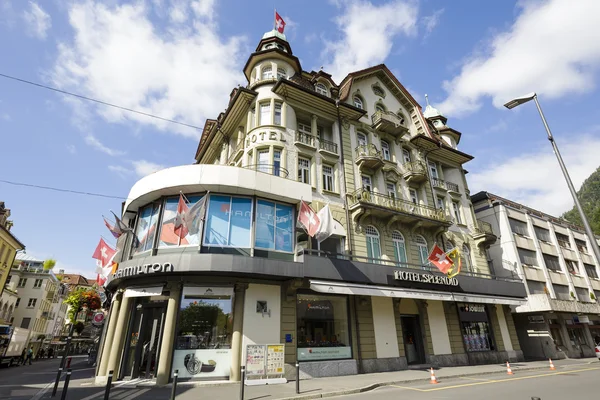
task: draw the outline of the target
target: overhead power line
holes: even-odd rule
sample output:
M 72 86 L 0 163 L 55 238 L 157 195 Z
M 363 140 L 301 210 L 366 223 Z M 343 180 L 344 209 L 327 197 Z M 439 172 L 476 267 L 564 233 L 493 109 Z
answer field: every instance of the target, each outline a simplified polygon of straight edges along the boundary
M 116 196 L 96 193 L 79 191 L 67 189 L 46 186 L 24 183 L 20 182 L 16 182 L 4 180 L 0 180 L 0 182 L 8 184 L 17 186 L 21 186 L 39 189 L 50 190 L 60 192 L 75 194 L 90 196 L 123 200 L 127 200 L 127 198 L 120 196 Z
M 0 73 L 0 77 L 2 77 L 13 80 L 23 83 L 35 86 L 78 98 L 89 101 L 98 103 L 107 106 L 142 115 L 164 121 L 200 130 L 203 130 L 200 127 L 178 121 L 162 117 L 152 114 L 137 110 L 132 109 L 85 96 L 52 87 L 27 80 L 4 74 Z

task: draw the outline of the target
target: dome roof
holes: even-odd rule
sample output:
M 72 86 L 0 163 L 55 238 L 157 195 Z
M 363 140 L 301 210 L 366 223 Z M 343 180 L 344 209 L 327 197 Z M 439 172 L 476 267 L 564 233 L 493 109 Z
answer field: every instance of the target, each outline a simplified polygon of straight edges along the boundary
M 425 96 L 427 104 L 427 105 L 423 114 L 426 118 L 443 117 L 444 117 L 440 112 L 439 110 L 433 107 L 429 104 L 428 95 L 426 94 Z
M 280 33 L 276 30 L 274 29 L 270 31 L 265 33 L 262 38 L 262 40 L 273 37 L 276 37 L 282 40 L 287 41 L 285 34 L 281 33 Z

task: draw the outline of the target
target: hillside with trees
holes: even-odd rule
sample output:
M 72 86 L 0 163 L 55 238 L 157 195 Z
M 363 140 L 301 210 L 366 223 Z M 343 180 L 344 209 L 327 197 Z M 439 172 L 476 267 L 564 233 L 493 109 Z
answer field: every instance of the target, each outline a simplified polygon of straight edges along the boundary
M 591 174 L 584 182 L 577 194 L 584 211 L 593 230 L 596 235 L 600 235 L 600 166 L 596 171 Z M 574 205 L 573 209 L 563 214 L 562 217 L 572 223 L 581 226 L 583 226 L 580 216 L 575 206 Z

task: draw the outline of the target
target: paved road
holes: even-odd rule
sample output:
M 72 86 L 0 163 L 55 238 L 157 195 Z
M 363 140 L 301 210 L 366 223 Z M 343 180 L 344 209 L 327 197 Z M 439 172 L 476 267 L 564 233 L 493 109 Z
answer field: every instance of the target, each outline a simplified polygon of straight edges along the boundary
M 481 399 L 490 400 L 529 400 L 533 397 L 537 397 L 543 400 L 575 400 L 600 398 L 600 365 L 594 364 L 576 366 L 555 371 L 529 371 L 510 376 L 505 374 L 498 374 L 475 377 L 449 379 L 436 385 L 427 383 L 385 387 L 361 394 L 345 396 L 346 400 L 382 400 L 406 398 L 413 400 L 431 400 L 436 399 L 459 400 L 470 399 L 477 400 Z

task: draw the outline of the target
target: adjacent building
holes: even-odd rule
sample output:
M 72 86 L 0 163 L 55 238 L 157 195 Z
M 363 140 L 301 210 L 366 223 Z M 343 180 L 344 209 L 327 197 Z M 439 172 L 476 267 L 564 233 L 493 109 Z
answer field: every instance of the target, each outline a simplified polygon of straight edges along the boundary
M 13 326 L 30 330 L 29 344 L 33 346 L 35 354 L 44 343 L 49 344 L 51 339 L 56 335 L 57 329 L 60 330 L 66 310 L 66 306 L 63 302 L 66 291 L 52 270 L 44 270 L 42 260 L 38 260 L 26 254 L 20 254 L 15 260 L 8 283 L 16 283 L 16 289 L 18 296 L 12 318 Z
M 488 223 L 498 240 L 488 249 L 488 257 L 496 275 L 517 274 L 524 280 L 527 293 L 527 303 L 512 308 L 517 331 L 525 356 L 532 359 L 593 357 L 595 344 L 600 342 L 600 305 L 598 301 L 600 294 L 600 263 L 595 259 L 591 246 L 600 244 L 600 239 L 587 237 L 583 228 L 488 192 L 479 192 L 471 197 L 477 218 Z
M 117 272 L 109 278 L 108 289 L 114 294 L 97 374 L 101 382 L 112 369 L 117 379 L 156 377 L 158 383 L 165 383 L 177 368 L 180 378 L 240 380 L 240 365 L 246 365 L 248 344 L 285 344 L 282 370 L 266 371 L 294 378 L 294 364 L 299 360 L 304 377 L 343 375 L 430 366 L 454 366 L 522 360 L 522 354 L 509 306 L 525 305 L 526 292 L 520 276 L 495 276 L 485 250 L 497 239 L 489 225 L 476 220 L 462 166 L 473 158 L 458 149 L 462 134 L 447 126 L 447 119 L 430 105 L 423 109 L 384 64 L 349 74 L 338 86 L 325 71 L 303 71 L 285 36 L 274 31 L 266 33 L 244 67 L 247 85 L 233 89 L 226 111 L 213 120 L 207 119 L 196 154 L 196 164 L 163 169 L 142 179 L 131 188 L 121 216 L 134 232 L 118 239 L 121 257 Z M 333 213 L 333 235 L 319 244 L 296 225 L 301 201 L 309 203 L 316 212 L 328 204 Z M 435 243 L 447 251 L 457 247 L 461 252 L 462 274 L 449 279 L 430 266 L 426 258 Z M 181 232 L 175 230 L 180 192 L 192 206 L 206 199 L 205 219 Z
M 8 219 L 11 214 L 10 209 L 7 209 L 4 202 L 0 201 L 0 294 L 2 294 L 7 282 L 8 277 L 17 252 L 25 249 L 25 245 L 21 243 L 15 235 L 10 231 L 14 223 Z M 3 314 L 8 311 L 9 304 L 3 300 L 0 304 L 0 320 Z

